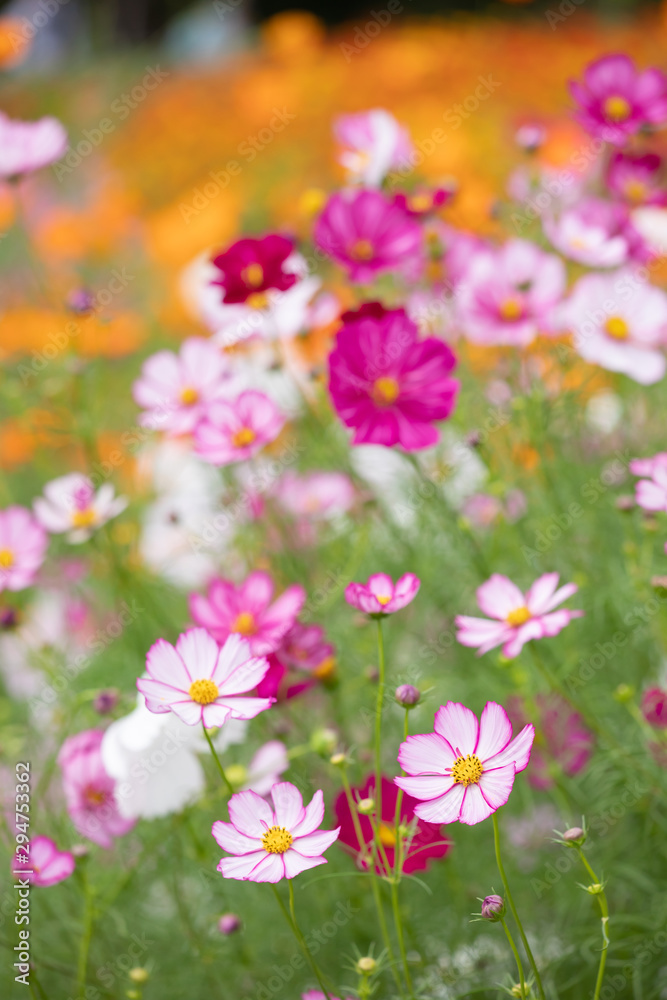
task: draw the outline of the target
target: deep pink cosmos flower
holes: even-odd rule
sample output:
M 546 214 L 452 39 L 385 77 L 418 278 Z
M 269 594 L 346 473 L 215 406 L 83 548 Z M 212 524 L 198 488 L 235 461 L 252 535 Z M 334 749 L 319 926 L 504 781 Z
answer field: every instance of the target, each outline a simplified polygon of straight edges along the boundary
M 318 219 L 314 231 L 315 243 L 326 253 L 348 269 L 350 281 L 362 283 L 372 282 L 378 274 L 389 270 L 400 271 L 414 266 L 421 256 L 422 233 L 419 225 L 377 190 L 349 190 L 332 195 Z
M 48 837 L 41 835 L 30 837 L 29 852 L 29 857 L 18 853 L 14 857 L 12 868 L 13 873 L 16 878 L 26 879 L 31 885 L 42 887 L 52 886 L 66 879 L 73 873 L 75 866 L 74 856 L 69 851 L 59 851 L 55 843 Z
M 476 343 L 521 346 L 529 344 L 539 332 L 549 326 L 552 312 L 564 293 L 566 281 L 564 263 L 555 255 L 545 253 L 528 240 L 513 239 L 500 248 L 480 251 L 469 264 L 464 281 L 458 295 L 457 319 L 462 331 L 468 339 Z
M 667 121 L 667 79 L 661 71 L 654 68 L 638 71 L 631 59 L 626 54 L 609 54 L 589 64 L 584 73 L 583 82 L 570 81 L 570 91 L 578 106 L 575 117 L 590 134 L 618 146 L 624 145 L 630 137 L 646 126 L 655 126 Z
M 228 636 L 221 649 L 205 628 L 193 628 L 180 635 L 175 646 L 160 638 L 148 651 L 146 663 L 147 676 L 137 679 L 137 688 L 145 696 L 148 709 L 156 713 L 174 712 L 185 724 L 192 725 L 202 723 L 205 728 L 219 727 L 231 719 L 251 719 L 271 707 L 272 699 L 244 696 L 258 685 L 266 673 L 269 665 L 265 658 L 252 656 L 249 643 L 239 635 Z
M 667 451 L 646 459 L 633 459 L 629 465 L 630 471 L 635 475 L 646 477 L 639 479 L 635 487 L 635 499 L 637 504 L 644 509 L 654 512 L 660 511 L 667 512 Z
M 421 219 L 446 206 L 454 197 L 456 190 L 454 186 L 449 188 L 442 187 L 433 189 L 422 187 L 410 193 L 399 192 L 394 195 L 394 203 L 412 218 Z
M 339 116 L 334 123 L 334 134 L 339 143 L 345 147 L 338 160 L 348 170 L 350 181 L 372 187 L 379 187 L 389 170 L 408 160 L 413 150 L 408 131 L 385 109 L 374 109 L 369 111 Z
M 544 740 L 534 746 L 531 758 L 531 770 L 527 780 L 534 787 L 542 790 L 554 787 L 553 761 L 566 776 L 572 777 L 584 770 L 590 759 L 595 743 L 595 736 L 586 726 L 582 717 L 556 692 L 539 694 L 533 699 L 539 713 L 538 731 Z M 521 700 L 513 696 L 508 707 L 510 716 L 515 727 L 523 726 L 527 721 Z
M 344 313 L 344 325 L 337 334 L 336 345 L 329 358 L 329 390 L 338 415 L 347 426 L 354 428 L 353 444 L 380 444 L 388 447 L 399 445 L 409 451 L 425 448 L 438 442 L 439 433 L 433 422 L 448 419 L 454 408 L 460 383 L 450 375 L 456 365 L 456 358 L 448 345 L 434 338 L 418 339 L 418 327 L 402 309 L 386 311 L 377 303 L 368 303 L 355 313 Z
M 251 458 L 278 436 L 285 423 L 285 417 L 265 394 L 252 390 L 242 392 L 236 399 L 225 401 L 216 401 L 209 405 L 203 418 L 195 428 L 195 452 L 206 461 L 217 466 L 222 466 Z
M 124 818 L 119 811 L 115 796 L 116 784 L 104 767 L 101 752 L 101 744 L 104 734 L 103 730 L 91 729 L 79 733 L 65 740 L 58 754 L 58 763 L 62 771 L 64 792 L 69 816 L 78 832 L 105 849 L 112 847 L 114 837 L 124 836 L 134 825 L 136 820 Z
M 535 734 L 534 726 L 528 724 L 513 740 L 511 723 L 504 709 L 494 702 L 487 702 L 479 721 L 474 713 L 462 704 L 449 702 L 435 713 L 435 732 L 409 737 L 400 746 L 398 761 L 408 776 L 394 778 L 396 785 L 421 802 L 415 808 L 415 814 L 426 822 L 447 823 L 458 821 L 468 825 L 475 825 L 485 819 L 508 801 L 513 786 L 515 775 L 527 767 Z
M 664 186 L 663 165 L 660 155 L 652 154 L 637 155 L 618 151 L 613 155 L 607 172 L 606 183 L 612 193 L 632 206 L 645 205 L 665 205 L 667 201 L 667 190 Z
M 402 871 L 406 874 L 426 869 L 430 859 L 444 857 L 452 847 L 452 842 L 443 836 L 438 825 L 425 822 L 415 815 L 416 800 L 407 795 L 403 795 L 399 823 L 410 830 L 402 861 Z M 359 842 L 346 793 L 342 791 L 336 800 L 334 808 L 336 819 L 340 826 L 340 844 L 349 850 L 362 868 L 368 868 L 368 862 L 374 838 L 372 823 L 367 815 L 359 815 L 358 819 L 363 841 Z M 375 871 L 381 875 L 390 875 L 394 872 L 396 841 L 395 817 L 398 793 L 398 787 L 389 779 L 383 776 L 381 800 L 382 813 L 378 836 L 384 850 L 376 858 Z M 355 802 L 374 797 L 375 776 L 369 776 L 361 787 L 351 789 Z M 385 857 L 390 870 L 385 871 Z
M 250 574 L 243 583 L 238 586 L 228 580 L 217 578 L 210 583 L 207 596 L 191 594 L 189 600 L 190 612 L 194 621 L 208 630 L 217 641 L 223 643 L 230 634 L 238 634 L 247 640 L 253 655 L 264 655 L 276 651 L 287 633 L 293 626 L 305 600 L 305 590 L 298 584 L 291 585 L 273 602 L 274 584 L 270 574 L 262 571 L 255 571 Z
M 67 148 L 67 134 L 61 123 L 53 117 L 45 117 L 36 121 L 28 122 L 13 120 L 0 111 L 0 177 L 10 179 L 32 172 L 57 160 L 63 156 Z
M 661 729 L 667 729 L 667 691 L 656 687 L 656 688 L 647 689 L 642 696 L 641 706 L 641 710 L 646 720 L 651 726 Z
M 33 504 L 36 517 L 43 527 L 50 533 L 66 533 L 68 541 L 77 544 L 88 540 L 95 530 L 122 512 L 126 507 L 128 502 L 125 497 L 116 497 L 113 485 L 107 482 L 96 490 L 92 480 L 86 475 L 79 473 L 70 473 L 50 481 L 44 488 L 44 496 L 36 499 Z
M 294 243 L 288 238 L 275 234 L 270 234 L 262 238 L 245 238 L 236 242 L 227 250 L 213 259 L 213 264 L 221 275 L 211 282 L 224 288 L 223 301 L 229 305 L 249 302 L 259 304 L 261 298 L 266 299 L 266 292 L 271 289 L 285 291 L 293 286 L 297 280 L 297 275 L 284 270 L 285 263 L 294 251 Z
M 209 405 L 228 391 L 230 379 L 228 364 L 221 350 L 209 340 L 193 336 L 182 343 L 178 354 L 168 350 L 159 351 L 144 362 L 140 378 L 133 385 L 133 395 L 135 402 L 145 410 L 139 421 L 142 426 L 174 435 L 191 433 L 206 413 Z
M 339 830 L 318 830 L 324 816 L 323 791 L 317 791 L 308 806 L 304 807 L 301 792 L 288 781 L 274 784 L 271 790 L 273 810 L 265 800 L 252 791 L 239 792 L 231 797 L 228 804 L 230 823 L 215 821 L 211 832 L 221 848 L 236 857 L 222 858 L 217 867 L 225 878 L 275 883 L 284 878 L 291 879 L 303 871 L 328 863 L 322 854 L 338 838 Z
M 273 696 L 278 700 L 288 700 L 305 692 L 320 682 L 327 684 L 333 683 L 336 671 L 335 647 L 325 639 L 324 629 L 320 625 L 314 624 L 307 625 L 296 622 L 284 637 L 276 654 L 268 654 L 270 668 L 257 690 L 259 696 Z
M 525 595 L 505 576 L 494 574 L 478 588 L 476 594 L 479 606 L 492 620 L 460 615 L 456 616 L 457 640 L 465 646 L 479 647 L 479 656 L 501 645 L 504 657 L 511 658 L 518 656 L 527 641 L 557 635 L 572 619 L 583 615 L 583 611 L 562 609 L 554 611 L 556 607 L 578 590 L 577 585 L 571 582 L 557 589 L 559 574 L 554 572 L 545 574 L 536 580 Z
M 44 559 L 48 543 L 48 535 L 29 510 L 17 505 L 13 505 L 0 511 L 0 593 L 4 590 L 18 591 L 31 585 Z
M 346 587 L 345 598 L 348 604 L 367 614 L 382 615 L 393 613 L 407 606 L 415 598 L 420 586 L 420 580 L 413 573 L 407 573 L 400 577 L 395 584 L 389 575 L 378 573 L 370 576 L 366 584 L 352 582 Z

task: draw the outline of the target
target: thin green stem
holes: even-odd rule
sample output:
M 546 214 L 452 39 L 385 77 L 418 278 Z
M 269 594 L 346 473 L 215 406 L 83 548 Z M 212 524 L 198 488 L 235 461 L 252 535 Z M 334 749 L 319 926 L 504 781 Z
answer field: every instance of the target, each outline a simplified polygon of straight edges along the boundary
M 223 767 L 220 761 L 211 738 L 206 727 L 202 724 L 203 731 L 210 748 L 210 749 L 228 793 L 230 796 L 234 794 L 234 790 L 226 775 Z
M 524 972 L 520 956 L 508 927 L 504 918 L 501 918 L 501 922 L 516 961 L 519 976 L 522 1000 L 527 997 Z
M 375 809 L 378 820 L 378 826 L 382 822 L 381 749 L 382 716 L 385 688 L 385 659 L 382 629 L 382 619 L 377 617 L 378 661 L 379 674 L 376 705 L 375 736 Z
M 289 891 L 289 912 L 276 886 L 272 885 L 274 893 L 285 918 L 314 973 L 322 992 L 327 1000 L 331 1000 L 331 996 L 324 982 L 323 977 L 316 963 L 298 926 L 295 913 L 294 898 L 294 893 L 292 881 L 288 879 Z
M 608 947 L 609 943 L 608 928 L 609 916 L 608 904 L 605 892 L 602 888 L 600 892 L 596 893 L 601 914 L 602 936 L 603 940 L 594 995 L 592 1000 L 599 1000 L 604 977 Z M 581 847 L 577 846 L 577 851 L 581 861 L 592 879 L 595 885 L 602 885 L 589 863 Z
M 405 997 L 402 983 L 397 970 L 397 964 L 389 934 L 381 898 L 379 880 L 374 876 L 371 881 L 377 913 L 384 944 L 388 957 L 394 979 L 401 998 Z
M 84 901 L 83 930 L 79 949 L 77 973 L 77 996 L 84 996 L 86 991 L 86 977 L 89 951 L 92 936 L 94 912 L 93 893 L 88 878 L 88 874 L 83 864 L 82 870 Z
M 396 882 L 392 880 L 391 887 L 392 907 L 396 932 L 397 936 L 406 983 L 410 996 L 413 997 L 414 993 L 405 945 L 398 895 L 398 886 Z
M 503 865 L 500 850 L 500 838 L 497 812 L 493 812 L 492 816 L 494 832 L 494 840 L 496 860 L 500 876 L 503 883 L 506 898 L 511 910 L 532 969 L 541 1000 L 546 1000 L 539 971 L 530 947 L 513 900 Z
M 351 815 L 356 837 L 360 846 L 360 852 L 363 863 L 366 861 L 367 851 L 367 846 L 363 834 L 355 800 L 354 799 L 344 763 L 341 767 L 341 778 Z

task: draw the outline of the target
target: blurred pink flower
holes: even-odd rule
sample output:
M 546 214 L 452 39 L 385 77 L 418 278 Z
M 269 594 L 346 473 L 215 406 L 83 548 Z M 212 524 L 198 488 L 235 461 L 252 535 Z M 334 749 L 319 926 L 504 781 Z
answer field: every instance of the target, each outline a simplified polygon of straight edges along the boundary
M 540 148 L 546 140 L 547 136 L 547 131 L 545 127 L 538 123 L 526 123 L 518 128 L 514 136 L 515 143 L 522 149 L 528 152 L 534 152 Z
M 125 835 L 134 825 L 135 819 L 125 819 L 119 811 L 115 796 L 115 781 L 107 772 L 104 766 L 101 753 L 101 744 L 104 734 L 103 730 L 92 729 L 83 731 L 65 740 L 58 754 L 58 763 L 61 769 L 68 813 L 77 831 L 103 848 L 111 849 L 114 837 Z
M 68 138 L 63 126 L 55 117 L 45 117 L 36 121 L 27 122 L 14 120 L 0 111 L 0 177 L 10 179 L 32 172 L 61 158 L 67 150 Z
M 147 676 L 139 678 L 136 683 L 138 690 L 144 695 L 148 709 L 156 714 L 172 711 L 187 725 L 196 725 L 201 722 L 205 728 L 220 727 L 230 719 L 251 719 L 271 707 L 272 699 L 244 696 L 258 685 L 268 670 L 266 658 L 253 656 L 248 642 L 239 635 L 229 636 L 220 648 L 205 628 L 193 628 L 180 635 L 175 646 L 160 638 L 148 651 L 146 662 Z
M 581 772 L 587 766 L 595 745 L 595 736 L 586 726 L 582 717 L 557 693 L 537 694 L 534 701 L 539 713 L 538 740 L 533 749 L 531 770 L 528 780 L 533 787 L 543 790 L 553 787 L 552 762 L 556 762 L 565 775 L 572 777 Z M 510 700 L 509 713 L 513 723 L 517 727 L 525 724 L 527 720 L 521 701 L 517 696 Z
M 44 560 L 49 539 L 43 528 L 28 509 L 17 505 L 12 505 L 0 511 L 0 593 L 4 590 L 17 591 L 30 586 Z
M 619 152 L 614 153 L 607 170 L 606 183 L 611 192 L 632 206 L 643 205 L 665 205 L 667 201 L 667 190 L 663 185 L 663 164 L 660 156 L 651 153 L 642 155 Z
M 479 648 L 479 656 L 501 645 L 504 657 L 513 658 L 519 655 L 525 643 L 533 639 L 555 636 L 574 618 L 582 616 L 583 611 L 562 609 L 554 611 L 557 606 L 576 592 L 578 588 L 573 582 L 558 588 L 559 573 L 551 572 L 539 577 L 525 595 L 505 576 L 494 574 L 477 589 L 477 599 L 481 610 L 493 620 L 460 615 L 456 616 L 457 639 L 462 645 Z
M 478 722 L 474 713 L 461 703 L 449 702 L 435 713 L 435 732 L 408 737 L 400 746 L 398 760 L 407 776 L 394 778 L 395 783 L 406 792 L 422 802 L 414 809 L 416 815 L 427 822 L 448 823 L 459 821 L 468 825 L 474 825 L 484 820 L 508 801 L 516 774 L 527 767 L 535 734 L 534 726 L 528 725 L 512 740 L 512 726 L 505 710 L 493 701 L 487 703 Z
M 190 612 L 195 623 L 206 628 L 217 641 L 222 643 L 232 634 L 243 636 L 248 642 L 253 655 L 264 655 L 276 651 L 287 633 L 293 626 L 307 596 L 302 586 L 295 584 L 289 587 L 273 602 L 274 584 L 270 575 L 262 570 L 250 573 L 243 583 L 237 586 L 229 580 L 217 578 L 210 583 L 207 596 L 194 593 L 190 595 L 189 602 Z
M 252 390 L 243 391 L 236 399 L 225 401 L 215 401 L 209 405 L 204 416 L 195 429 L 195 451 L 200 457 L 214 465 L 222 466 L 251 458 L 278 436 L 285 423 L 285 417 L 265 394 Z
M 570 91 L 578 106 L 575 118 L 591 134 L 617 146 L 624 145 L 630 137 L 646 126 L 654 126 L 667 121 L 667 79 L 661 71 L 654 68 L 638 71 L 630 58 L 624 54 L 609 54 L 591 63 L 586 67 L 582 82 L 570 81 Z
M 400 577 L 395 584 L 387 574 L 378 573 L 370 576 L 366 584 L 352 582 L 346 587 L 345 598 L 348 604 L 367 614 L 380 615 L 390 614 L 402 609 L 414 600 L 420 587 L 420 579 L 411 573 L 407 573 Z
M 448 188 L 442 187 L 432 189 L 424 187 L 420 187 L 409 193 L 399 191 L 394 196 L 394 203 L 405 212 L 408 216 L 421 219 L 436 212 L 450 202 L 454 196 L 456 190 L 453 186 Z
M 651 726 L 661 729 L 667 729 L 667 691 L 656 687 L 648 689 L 643 693 L 641 704 L 641 710 L 646 720 Z
M 648 477 L 639 479 L 635 486 L 635 499 L 637 504 L 644 509 L 654 512 L 659 511 L 667 512 L 667 452 L 662 452 L 650 458 L 632 460 L 629 465 L 630 471 L 635 475 Z
M 292 698 L 302 694 L 320 682 L 328 683 L 334 679 L 336 670 L 335 647 L 325 640 L 324 628 L 316 624 L 307 625 L 296 622 L 284 638 L 276 654 L 269 654 L 270 669 L 256 691 L 260 696 L 274 696 L 279 700 Z
M 66 879 L 73 873 L 75 866 L 74 856 L 69 851 L 59 851 L 55 843 L 46 836 L 39 835 L 30 837 L 29 852 L 29 857 L 18 853 L 14 857 L 12 868 L 14 877 L 25 879 L 32 885 L 40 887 L 46 887 L 54 885 Z
M 308 806 L 304 808 L 301 792 L 287 781 L 273 785 L 271 792 L 273 810 L 265 800 L 252 791 L 239 792 L 231 797 L 228 804 L 230 823 L 215 821 L 211 832 L 221 848 L 236 857 L 222 858 L 217 867 L 225 878 L 275 883 L 285 878 L 291 879 L 302 872 L 326 863 L 323 853 L 338 838 L 339 830 L 318 830 L 324 816 L 323 793 L 318 790 Z
M 370 187 L 379 187 L 391 168 L 397 167 L 408 161 L 413 151 L 413 146 L 408 133 L 389 112 L 383 109 L 374 109 L 368 111 L 339 116 L 334 123 L 334 136 L 344 148 L 339 157 L 339 161 L 348 172 L 350 181 Z
M 270 289 L 285 291 L 292 287 L 297 280 L 296 275 L 283 269 L 294 250 L 293 240 L 278 234 L 270 234 L 262 238 L 244 238 L 234 243 L 224 253 L 217 255 L 212 261 L 220 275 L 211 284 L 223 287 L 223 300 L 227 305 L 245 303 L 249 300 L 257 301 Z
M 295 517 L 316 520 L 326 520 L 347 512 L 354 502 L 355 488 L 348 475 L 338 472 L 317 471 L 302 474 L 289 471 L 281 477 L 276 486 L 275 493 L 280 503 L 287 512 Z
M 600 198 L 586 197 L 573 206 L 566 207 L 558 217 L 544 214 L 543 225 L 544 233 L 556 249 L 567 258 L 591 268 L 615 268 L 631 259 L 646 260 L 649 250 L 638 230 L 634 226 L 627 206 L 619 202 L 606 201 Z
M 50 481 L 44 488 L 44 497 L 37 498 L 33 505 L 37 519 L 49 533 L 67 533 L 68 542 L 81 543 L 90 538 L 93 531 L 121 513 L 126 507 L 128 502 L 125 497 L 116 497 L 113 485 L 106 483 L 96 490 L 91 479 L 80 473 L 71 473 Z
M 503 511 L 501 502 L 497 497 L 487 494 L 477 493 L 470 496 L 464 501 L 461 512 L 474 528 L 487 528 L 500 518 Z

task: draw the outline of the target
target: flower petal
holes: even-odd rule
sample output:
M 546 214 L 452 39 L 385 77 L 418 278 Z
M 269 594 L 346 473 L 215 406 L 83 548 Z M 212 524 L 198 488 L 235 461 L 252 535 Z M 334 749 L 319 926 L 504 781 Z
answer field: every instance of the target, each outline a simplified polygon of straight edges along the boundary
M 314 857 L 322 855 L 338 838 L 340 831 L 340 826 L 334 830 L 319 830 L 310 834 L 293 839 L 293 848 L 305 857 Z
M 264 857 L 247 875 L 245 879 L 256 882 L 264 882 L 277 883 L 285 877 L 285 872 L 284 855 L 264 852 Z
M 290 831 L 303 820 L 305 813 L 302 796 L 299 790 L 289 782 L 280 782 L 273 785 L 271 792 L 274 808 L 276 825 L 283 827 Z
M 217 870 L 221 872 L 223 877 L 241 880 L 245 880 L 253 869 L 261 862 L 267 853 L 263 850 L 252 853 L 236 857 L 222 858 L 217 866 Z
M 210 679 L 214 675 L 219 657 L 219 647 L 207 630 L 203 628 L 193 628 L 180 635 L 176 645 L 176 650 L 186 666 L 189 674 L 194 679 Z
M 323 820 L 325 810 L 324 805 L 323 792 L 317 789 L 310 803 L 305 808 L 303 818 L 290 830 L 294 838 L 307 835 L 315 831 L 319 827 Z
M 180 691 L 188 691 L 193 679 L 186 665 L 176 649 L 164 639 L 160 639 L 152 645 L 147 654 L 146 665 L 148 672 L 151 677 Z
M 440 797 L 450 791 L 454 784 L 453 779 L 448 775 L 419 775 L 415 776 L 401 776 L 394 779 L 395 784 L 414 798 L 421 800 L 433 800 Z
M 415 808 L 415 813 L 418 817 L 426 822 L 435 823 L 450 823 L 458 821 L 465 790 L 465 786 L 459 783 L 453 784 L 448 792 L 427 802 L 420 803 Z
M 490 617 L 502 620 L 506 619 L 510 612 L 524 605 L 525 601 L 523 594 L 513 582 L 503 575 L 493 574 L 486 582 L 479 587 L 476 593 L 478 604 L 481 610 Z
M 228 809 L 231 822 L 242 834 L 252 838 L 261 838 L 266 831 L 273 823 L 273 815 L 269 804 L 260 796 L 249 790 L 234 794 L 229 800 Z
M 236 855 L 246 855 L 261 849 L 261 841 L 257 838 L 251 838 L 245 835 L 238 830 L 230 823 L 219 821 L 215 821 L 212 826 L 212 835 L 220 847 L 224 850 Z
M 535 727 L 531 724 L 527 724 L 508 746 L 491 758 L 484 762 L 484 771 L 503 767 L 510 763 L 514 763 L 517 773 L 524 770 L 528 764 L 535 735 Z
M 493 810 L 498 809 L 508 801 L 513 786 L 515 775 L 515 766 L 513 762 L 494 769 L 484 770 L 479 782 L 479 786 L 484 798 Z
M 428 774 L 444 774 L 452 765 L 457 757 L 447 741 L 442 738 L 439 733 L 432 733 L 410 736 L 399 747 L 398 761 L 402 769 L 411 775 Z
M 479 737 L 475 753 L 483 763 L 489 758 L 498 753 L 508 745 L 512 737 L 512 726 L 508 715 L 500 705 L 494 702 L 487 702 L 480 718 L 480 728 Z
M 459 819 L 461 823 L 468 825 L 475 825 L 487 818 L 494 812 L 494 808 L 485 800 L 478 784 L 471 784 L 467 788 L 462 801 Z
M 304 871 L 327 863 L 327 859 L 320 856 L 307 856 L 301 855 L 296 849 L 289 849 L 282 857 L 284 863 L 285 877 L 292 878 Z
M 460 754 L 464 756 L 474 753 L 477 745 L 479 729 L 478 721 L 474 713 L 464 705 L 460 703 L 448 702 L 445 706 L 441 706 L 436 713 L 434 726 L 435 730 L 450 746 L 456 757 Z

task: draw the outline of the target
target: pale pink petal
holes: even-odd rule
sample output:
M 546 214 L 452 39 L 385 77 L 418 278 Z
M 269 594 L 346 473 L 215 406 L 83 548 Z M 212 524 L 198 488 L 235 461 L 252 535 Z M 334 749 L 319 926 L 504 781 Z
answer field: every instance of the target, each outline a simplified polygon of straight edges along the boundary
M 525 605 L 533 615 L 539 615 L 550 609 L 551 604 L 551 600 L 556 590 L 558 584 L 559 576 L 558 572 L 551 572 L 543 575 L 534 582 L 525 595 Z
M 305 857 L 314 857 L 322 855 L 338 838 L 340 830 L 340 826 L 334 830 L 320 830 L 304 836 L 294 838 L 293 844 L 293 848 Z
M 450 775 L 418 775 L 416 776 L 401 776 L 394 778 L 394 783 L 414 798 L 422 800 L 434 799 L 440 797 L 450 790 L 454 783 Z
M 261 848 L 261 840 L 258 838 L 247 837 L 236 829 L 231 823 L 227 823 L 220 821 L 215 821 L 212 826 L 212 834 L 219 846 L 224 850 L 232 854 L 241 855 L 248 854 L 256 851 Z
M 385 613 L 391 613 L 400 610 L 412 602 L 420 587 L 420 581 L 413 573 L 406 573 L 398 580 L 394 589 L 394 594 L 390 602 L 384 606 Z
M 442 795 L 429 801 L 420 803 L 415 808 L 415 814 L 426 822 L 437 823 L 452 823 L 458 821 L 465 789 L 463 784 L 459 783 L 453 785 L 449 791 Z
M 317 789 L 310 803 L 305 808 L 303 818 L 290 830 L 294 838 L 307 835 L 315 831 L 320 825 L 324 817 L 324 813 L 325 809 L 324 805 L 323 792 Z
M 500 705 L 494 702 L 488 702 L 485 706 L 481 715 L 479 728 L 480 732 L 475 754 L 482 762 L 498 753 L 508 745 L 512 737 L 512 725 L 506 712 Z
M 230 709 L 232 713 L 232 718 L 248 720 L 254 718 L 262 712 L 270 708 L 274 701 L 274 698 L 236 697 L 225 696 L 221 703 Z
M 290 849 L 282 856 L 284 864 L 285 877 L 290 878 L 294 877 L 302 872 L 327 863 L 327 859 L 320 856 L 307 856 L 301 855 L 296 849 Z
M 402 769 L 412 775 L 437 773 L 442 774 L 451 767 L 456 757 L 449 744 L 436 733 L 429 733 L 420 735 L 410 736 L 399 747 L 398 761 Z
M 501 767 L 489 770 L 485 768 L 479 782 L 479 786 L 486 801 L 493 810 L 498 809 L 508 801 L 513 786 L 515 775 L 515 766 L 513 762 Z
M 205 728 L 213 728 L 223 726 L 232 716 L 231 709 L 221 701 L 202 706 L 201 720 Z
M 175 648 L 164 639 L 158 639 L 148 651 L 146 661 L 146 667 L 151 677 L 156 680 L 168 685 L 178 691 L 188 691 L 193 680 L 185 663 Z
M 499 574 L 493 574 L 486 582 L 479 587 L 476 593 L 478 604 L 481 610 L 490 617 L 500 620 L 505 620 L 511 611 L 523 606 L 525 602 L 523 594 L 514 583 L 504 576 Z
M 220 691 L 224 688 L 226 678 L 243 663 L 249 661 L 252 657 L 250 643 L 238 633 L 234 633 L 228 636 L 219 652 L 218 662 L 212 678 L 218 686 Z M 215 623 L 219 624 L 218 616 L 214 612 L 211 616 Z M 191 595 L 191 611 L 194 598 L 201 595 Z M 209 608 L 205 598 L 200 598 Z M 201 611 L 204 605 L 199 605 Z
M 185 723 L 189 725 L 196 725 L 201 723 L 203 706 L 189 699 L 187 700 L 171 702 L 171 710 Z
M 382 573 L 378 573 L 370 576 L 368 580 L 367 587 L 368 591 L 375 597 L 393 597 L 394 593 L 394 585 L 392 579 L 386 574 Z
M 248 837 L 261 839 L 266 830 L 273 825 L 273 815 L 269 804 L 260 796 L 249 790 L 234 794 L 230 799 L 228 805 L 230 819 L 235 828 Z
M 276 883 L 285 877 L 285 867 L 283 859 L 283 855 L 265 852 L 265 856 L 248 874 L 246 878 L 251 881 Z
M 511 636 L 505 644 L 502 651 L 504 656 L 509 659 L 513 659 L 519 655 L 525 643 L 533 639 L 538 639 L 544 636 L 543 620 L 539 618 L 535 618 L 528 621 L 524 624 L 517 628 L 513 629 Z
M 284 827 L 290 831 L 304 819 L 305 815 L 301 793 L 291 782 L 281 782 L 275 784 L 271 790 L 271 796 L 274 806 L 276 825 Z
M 464 705 L 459 703 L 448 702 L 445 706 L 441 706 L 436 713 L 434 725 L 435 731 L 446 740 L 457 757 L 460 755 L 465 756 L 473 753 L 477 744 L 479 728 L 478 721 L 474 713 Z
M 250 573 L 240 588 L 240 605 L 255 616 L 259 616 L 269 606 L 274 588 L 273 581 L 270 575 L 264 571 L 255 571 Z
M 532 745 L 535 737 L 535 727 L 531 724 L 527 724 L 509 745 L 494 756 L 483 762 L 485 770 L 500 768 L 510 763 L 514 763 L 518 774 L 526 768 L 530 759 Z
M 269 669 L 269 661 L 263 657 L 255 657 L 248 660 L 235 668 L 226 678 L 223 682 L 218 684 L 219 696 L 242 694 L 255 688 L 265 676 Z
M 545 609 L 540 613 L 544 614 L 548 612 L 577 592 L 578 588 L 578 585 L 574 583 L 568 583 L 559 588 L 555 593 Z
M 189 673 L 193 679 L 210 679 L 214 674 L 218 662 L 219 648 L 212 636 L 203 628 L 193 628 L 180 635 L 176 645 L 176 650 L 186 665 Z
M 181 700 L 187 697 L 187 691 L 180 691 L 160 682 L 148 677 L 142 677 L 137 679 L 136 684 L 137 688 L 150 704 L 150 710 L 155 712 L 158 705 L 162 706 L 161 711 L 169 711 L 174 701 Z
M 253 869 L 266 857 L 266 852 L 263 850 L 237 857 L 222 858 L 217 866 L 217 870 L 221 872 L 223 877 L 241 880 L 245 880 Z
M 459 818 L 460 822 L 466 825 L 475 825 L 487 818 L 494 812 L 494 808 L 487 803 L 484 798 L 478 784 L 472 784 L 467 787 L 462 800 Z

